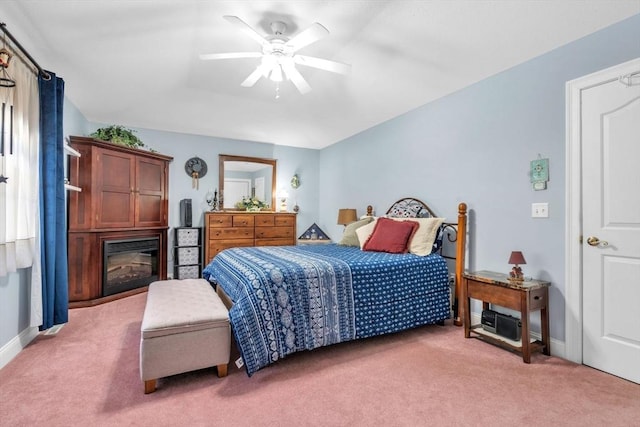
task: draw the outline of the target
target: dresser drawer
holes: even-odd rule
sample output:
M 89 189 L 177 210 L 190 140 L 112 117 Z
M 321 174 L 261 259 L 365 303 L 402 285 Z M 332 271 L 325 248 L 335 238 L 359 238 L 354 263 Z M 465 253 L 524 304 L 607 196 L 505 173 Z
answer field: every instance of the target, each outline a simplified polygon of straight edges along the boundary
M 289 227 L 255 227 L 255 235 L 256 239 L 265 238 L 291 238 L 294 236 L 294 232 L 293 228 Z
M 235 247 L 249 247 L 254 245 L 254 239 L 233 239 L 235 240 L 213 241 L 208 242 L 208 254 L 209 258 L 206 263 L 207 264 L 220 252 L 223 250 Z
M 233 215 L 221 215 L 215 214 L 217 215 L 208 215 L 208 225 L 213 228 L 220 227 L 232 227 L 233 223 L 232 221 Z
M 263 239 L 255 239 L 255 246 L 290 246 L 295 245 L 295 239 L 291 238 L 267 238 Z
M 250 215 L 233 215 L 232 224 L 233 222 L 233 227 L 254 227 L 254 216 Z
M 269 227 L 273 227 L 275 224 L 275 215 L 269 214 L 259 214 L 261 215 L 256 215 L 255 220 L 255 226 L 258 227 L 263 227 L 261 226 Z
M 546 307 L 548 298 L 548 287 L 536 289 L 529 291 L 529 306 L 530 310 L 538 310 Z
M 209 233 L 208 238 L 210 240 L 235 239 L 252 239 L 254 236 L 254 229 L 247 227 L 238 227 L 234 228 L 212 228 Z
M 281 215 L 283 216 L 276 216 L 275 219 L 275 226 L 282 227 L 293 227 L 295 224 L 296 217 L 292 215 L 285 215 L 287 216 Z

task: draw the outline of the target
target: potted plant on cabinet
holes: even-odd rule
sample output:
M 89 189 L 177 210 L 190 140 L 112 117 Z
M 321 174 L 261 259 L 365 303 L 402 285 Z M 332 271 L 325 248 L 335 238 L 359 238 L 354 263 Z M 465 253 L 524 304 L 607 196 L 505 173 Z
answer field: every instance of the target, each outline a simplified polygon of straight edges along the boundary
M 97 129 L 96 131 L 90 134 L 91 137 L 132 148 L 144 148 L 145 144 L 135 135 L 133 130 L 124 127 L 120 125 L 113 125 L 106 127 Z

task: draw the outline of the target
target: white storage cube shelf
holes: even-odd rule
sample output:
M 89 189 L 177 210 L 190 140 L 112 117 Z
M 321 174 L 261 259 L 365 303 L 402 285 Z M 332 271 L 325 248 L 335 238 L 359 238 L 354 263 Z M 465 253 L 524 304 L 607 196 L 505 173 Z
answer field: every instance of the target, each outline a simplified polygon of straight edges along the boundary
M 195 229 L 180 228 L 176 230 L 176 246 L 195 246 L 199 245 L 199 229 L 195 228 Z
M 199 264 L 199 247 L 178 247 L 177 250 L 177 265 Z
M 177 279 L 191 279 L 200 277 L 201 267 L 201 228 L 181 228 L 175 228 L 174 257 L 174 277 Z
M 193 279 L 200 277 L 199 265 L 192 265 L 190 266 L 177 266 L 177 279 Z

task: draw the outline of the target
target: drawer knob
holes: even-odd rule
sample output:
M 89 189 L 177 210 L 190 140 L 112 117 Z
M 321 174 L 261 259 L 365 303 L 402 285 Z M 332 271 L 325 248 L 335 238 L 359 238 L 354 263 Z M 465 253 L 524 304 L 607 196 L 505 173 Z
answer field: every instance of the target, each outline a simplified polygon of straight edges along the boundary
M 540 296 L 534 296 L 534 300 L 539 300 L 540 298 Z

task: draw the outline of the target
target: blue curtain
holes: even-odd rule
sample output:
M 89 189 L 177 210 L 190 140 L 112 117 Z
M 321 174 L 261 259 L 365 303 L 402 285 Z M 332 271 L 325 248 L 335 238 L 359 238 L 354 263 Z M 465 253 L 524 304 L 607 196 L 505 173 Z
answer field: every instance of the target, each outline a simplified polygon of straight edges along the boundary
M 40 229 L 41 249 L 43 324 L 39 329 L 43 330 L 68 321 L 68 286 L 67 241 L 64 177 L 63 102 L 64 98 L 64 80 L 50 73 L 52 79 L 46 80 L 40 75 L 39 80 L 40 121 L 40 177 L 41 181 L 40 208 Z

